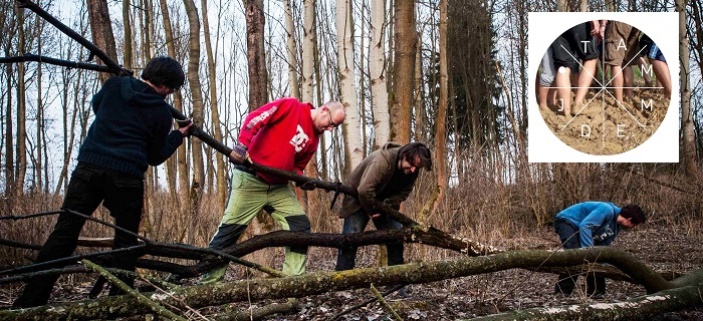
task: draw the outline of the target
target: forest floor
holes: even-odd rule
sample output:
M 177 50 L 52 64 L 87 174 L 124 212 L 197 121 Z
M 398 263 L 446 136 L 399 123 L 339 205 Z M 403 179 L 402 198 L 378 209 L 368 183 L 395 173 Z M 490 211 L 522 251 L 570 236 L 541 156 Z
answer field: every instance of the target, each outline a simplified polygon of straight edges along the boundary
M 454 320 L 534 307 L 545 307 L 594 302 L 616 302 L 646 294 L 642 286 L 608 280 L 606 297 L 596 300 L 576 292 L 568 298 L 552 293 L 556 275 L 536 273 L 524 270 L 516 269 L 491 274 L 460 278 L 425 284 L 410 285 L 408 298 L 393 294 L 387 296 L 387 301 L 403 320 Z M 671 227 L 647 225 L 620 234 L 613 246 L 631 253 L 657 271 L 670 271 L 685 273 L 701 268 L 703 264 L 703 236 L 692 236 Z M 396 320 L 387 308 L 376 302 L 346 313 L 335 319 L 337 314 L 375 296 L 369 289 L 356 289 L 300 298 L 303 309 L 291 314 L 269 316 L 263 320 Z M 526 239 L 510 239 L 501 244 L 492 244 L 503 248 L 544 249 L 559 249 L 556 234 L 548 227 L 540 229 Z M 69 301 L 84 299 L 90 288 L 90 281 L 78 282 L 69 278 L 62 278 L 51 297 L 53 302 Z M 307 271 L 333 270 L 336 258 L 334 250 L 314 248 L 310 252 Z M 703 308 L 663 314 L 650 320 L 656 321 L 673 320 L 703 320 Z M 220 307 L 205 308 L 199 311 L 205 315 L 221 312 L 225 309 L 247 309 L 254 306 L 259 307 L 272 303 L 282 303 L 286 300 L 268 300 L 252 303 L 242 302 Z M 377 246 L 370 246 L 359 250 L 357 267 L 374 267 Z M 9 288 L 0 286 L 0 309 L 7 308 L 18 293 L 19 285 Z M 406 257 L 407 261 L 417 261 L 419 253 L 442 252 L 416 243 L 408 246 Z M 229 268 L 228 280 L 238 279 L 237 269 Z M 283 251 L 275 249 L 275 263 L 280 265 Z M 450 259 L 459 256 L 448 251 L 443 259 Z M 579 284 L 582 289 L 584 280 L 580 277 Z
M 545 122 L 550 129 L 561 141 L 579 151 L 593 155 L 613 155 L 622 153 L 637 147 L 643 143 L 656 132 L 667 113 L 670 103 L 660 90 L 634 88 L 632 98 L 626 98 L 621 105 L 607 91 L 589 90 L 583 105 L 571 105 L 571 113 L 576 116 L 568 117 L 554 109 L 540 109 Z

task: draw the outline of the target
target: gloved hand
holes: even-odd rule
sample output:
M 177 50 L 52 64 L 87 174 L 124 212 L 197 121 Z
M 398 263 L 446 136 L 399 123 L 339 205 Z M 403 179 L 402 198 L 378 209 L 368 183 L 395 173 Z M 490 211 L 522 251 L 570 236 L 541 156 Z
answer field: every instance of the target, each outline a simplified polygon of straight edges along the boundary
M 179 120 L 175 120 L 178 125 L 178 129 L 182 134 L 185 138 L 191 135 L 190 128 L 192 127 L 193 123 L 192 118 L 187 118 L 189 119 Z
M 301 183 L 296 183 L 296 186 L 304 190 L 312 190 L 316 188 L 316 184 L 310 181 L 307 181 L 307 182 L 300 184 Z
M 233 149 L 229 156 L 229 158 L 232 163 L 239 164 L 243 164 L 247 161 L 250 161 L 247 146 L 244 145 L 240 143 L 237 143 Z

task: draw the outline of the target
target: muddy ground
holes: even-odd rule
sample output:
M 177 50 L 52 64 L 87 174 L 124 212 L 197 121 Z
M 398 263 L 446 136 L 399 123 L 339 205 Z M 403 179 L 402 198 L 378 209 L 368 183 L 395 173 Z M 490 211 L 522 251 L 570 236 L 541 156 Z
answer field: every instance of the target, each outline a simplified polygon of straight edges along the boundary
M 575 293 L 567 298 L 552 293 L 556 275 L 536 273 L 517 269 L 490 274 L 410 286 L 410 297 L 400 297 L 396 294 L 389 295 L 388 301 L 403 320 L 454 320 L 525 308 L 555 306 L 591 302 L 606 302 L 619 301 L 646 294 L 642 286 L 607 280 L 607 293 L 604 299 L 596 300 Z M 703 266 L 703 236 L 688 236 L 680 230 L 652 225 L 621 233 L 614 245 L 633 254 L 658 271 L 690 272 Z M 269 316 L 264 320 L 333 320 L 337 314 L 374 296 L 368 288 L 347 291 L 335 292 L 300 299 L 304 306 L 302 310 L 290 314 Z M 551 249 L 558 248 L 557 238 L 550 228 L 544 227 L 526 240 L 518 239 L 505 240 L 505 244 L 495 244 L 506 248 L 512 247 Z M 53 302 L 84 299 L 90 288 L 90 281 L 69 283 L 63 277 L 51 297 Z M 388 309 L 375 302 L 340 316 L 337 320 L 395 320 Z M 310 251 L 308 271 L 333 270 L 335 262 L 335 250 L 314 248 Z M 657 321 L 672 320 L 703 320 L 703 308 L 663 314 L 651 320 Z M 251 306 L 260 306 L 285 300 L 247 303 L 236 303 L 225 307 L 209 308 L 199 311 L 205 315 L 220 312 L 224 309 L 245 309 Z M 364 267 L 375 265 L 376 246 L 361 249 L 357 264 Z M 18 286 L 0 287 L 0 308 L 7 308 L 17 294 Z M 427 253 L 428 246 L 414 244 L 409 246 L 406 258 L 411 261 L 418 260 L 419 253 Z M 229 269 L 228 280 L 239 278 L 237 269 Z M 282 253 L 279 249 L 276 253 L 276 264 L 280 264 Z M 444 252 L 445 260 L 457 256 L 450 252 Z M 436 252 L 444 251 L 429 249 Z
M 666 115 L 669 105 L 669 100 L 659 90 L 634 88 L 632 99 L 625 99 L 620 105 L 608 92 L 594 89 L 590 90 L 583 105 L 572 105 L 572 113 L 577 114 L 572 117 L 568 117 L 557 111 L 554 106 L 550 109 L 541 108 L 541 113 L 547 125 L 560 140 L 579 151 L 594 155 L 616 155 L 632 149 L 640 145 L 653 135 Z

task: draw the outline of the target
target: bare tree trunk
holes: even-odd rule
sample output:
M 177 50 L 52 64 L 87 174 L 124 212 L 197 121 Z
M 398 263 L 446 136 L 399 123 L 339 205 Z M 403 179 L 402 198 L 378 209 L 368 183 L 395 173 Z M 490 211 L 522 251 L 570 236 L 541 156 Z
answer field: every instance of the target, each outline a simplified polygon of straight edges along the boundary
M 567 0 L 557 0 L 557 11 L 564 12 L 569 11 L 568 2 Z
M 415 141 L 423 141 L 425 136 L 425 127 L 426 121 L 425 117 L 424 94 L 424 88 L 422 62 L 422 42 L 418 33 L 417 49 L 416 47 L 415 54 L 414 83 L 414 119 L 413 137 Z
M 16 145 L 17 145 L 15 166 L 15 184 L 14 186 L 15 196 L 20 197 L 23 195 L 27 163 L 26 140 L 27 140 L 26 129 L 26 94 L 25 71 L 25 63 L 17 63 L 17 113 L 16 117 L 17 127 L 17 131 L 16 135 L 17 139 Z M 18 24 L 18 50 L 19 54 L 24 54 L 25 50 L 24 13 L 24 9 L 16 8 L 16 13 Z
M 210 36 L 209 23 L 207 11 L 207 0 L 202 0 L 201 5 L 203 12 L 203 22 L 206 52 L 208 59 L 208 73 L 210 85 L 209 89 L 211 108 L 212 125 L 216 141 L 222 141 L 223 137 L 220 125 L 219 117 L 219 109 L 217 99 L 217 95 L 216 62 L 213 54 Z M 220 208 L 224 208 L 227 195 L 226 196 L 227 189 L 225 177 L 225 163 L 222 155 L 216 153 L 216 169 L 217 199 Z
M 37 92 L 36 97 L 37 101 L 36 110 L 36 144 L 37 156 L 36 165 L 34 170 L 35 176 L 35 187 L 36 192 L 45 191 L 43 177 L 46 172 L 43 165 L 43 158 L 45 154 L 43 149 L 45 148 L 43 134 L 45 131 L 43 110 L 44 108 L 42 86 L 43 75 L 42 70 L 42 62 L 38 63 L 36 72 L 37 78 L 36 82 Z M 35 19 L 35 29 L 34 31 L 37 38 L 37 47 L 38 53 L 41 57 L 42 51 L 42 40 L 40 24 L 41 19 Z
M 446 133 L 446 124 L 448 101 L 448 71 L 447 46 L 447 4 L 448 0 L 440 0 L 439 42 L 439 91 L 439 103 L 436 121 L 435 162 L 436 160 L 436 166 L 438 195 L 432 210 L 436 212 L 440 204 L 444 201 L 448 184 L 448 180 L 446 158 L 446 144 L 447 140 Z
M 132 56 L 133 48 L 132 32 L 131 28 L 132 24 L 130 17 L 130 10 L 131 6 L 130 1 L 132 0 L 122 0 L 122 13 L 124 33 L 124 67 L 131 70 L 133 65 L 133 54 Z
M 5 135 L 5 180 L 6 187 L 5 192 L 6 196 L 11 204 L 15 200 L 14 193 L 15 180 L 14 165 L 14 135 L 12 115 L 12 90 L 8 88 L 7 95 L 7 102 L 5 116 L 5 122 L 6 126 Z M 5 64 L 7 80 L 7 84 L 11 84 L 13 79 L 13 71 L 12 64 Z M 9 47 L 6 47 L 5 53 L 8 57 L 10 56 Z
M 189 186 L 189 174 L 187 164 L 187 154 L 186 156 L 187 143 L 183 143 L 178 149 L 176 155 L 169 158 L 166 162 L 167 181 L 169 186 L 170 193 L 172 201 L 177 205 L 177 208 L 182 209 L 183 207 L 177 204 L 187 204 L 187 194 L 184 190 L 186 186 Z M 176 59 L 176 53 L 173 32 L 170 17 L 166 0 L 159 0 L 161 10 L 164 24 L 164 31 L 168 53 L 169 56 Z M 183 101 L 180 91 L 176 91 L 173 95 L 173 105 L 178 111 L 183 112 Z M 178 197 L 179 185 L 181 189 L 180 192 L 181 198 Z M 185 211 L 181 216 L 186 216 Z M 178 181 L 175 179 L 178 175 Z
M 363 149 L 361 145 L 361 138 L 359 112 L 355 88 L 356 83 L 354 59 L 352 7 L 352 0 L 337 0 L 337 36 L 339 75 L 339 84 L 341 91 L 340 99 L 343 103 L 346 114 L 346 119 L 343 124 L 343 130 L 345 145 L 345 172 L 349 173 L 354 168 L 361 163 L 363 156 Z
M 263 0 L 244 0 L 247 31 L 247 55 L 249 78 L 249 110 L 251 111 L 265 104 L 268 100 L 266 58 L 264 47 L 264 31 L 265 21 Z
M 292 96 L 300 99 L 301 95 L 297 74 L 298 64 L 294 23 L 291 6 L 291 0 L 285 0 L 284 6 L 285 16 L 285 26 L 288 54 L 288 71 L 290 90 Z
M 199 16 L 193 0 L 184 0 L 185 9 L 188 15 L 190 36 L 189 37 L 189 60 L 187 77 L 191 91 L 193 104 L 193 120 L 194 124 L 202 128 L 204 121 L 203 100 L 199 75 L 200 49 L 200 25 Z M 204 187 L 204 167 L 203 158 L 202 141 L 195 139 L 190 141 L 192 146 L 193 168 L 193 180 L 190 187 L 190 199 L 188 205 L 188 212 L 191 217 L 196 217 L 199 213 L 199 209 Z M 191 220 L 191 225 L 188 231 L 188 236 L 187 243 L 194 243 L 196 228 L 195 224 L 197 220 Z
M 316 53 L 315 46 L 316 41 L 315 20 L 315 0 L 303 0 L 304 6 L 304 42 L 302 68 L 302 100 L 304 101 L 313 102 L 313 95 L 314 91 L 313 84 L 315 63 L 317 62 L 316 57 L 320 57 L 314 53 Z
M 114 36 L 109 15 L 109 9 L 107 4 L 107 0 L 87 0 L 88 6 L 93 42 L 97 47 L 104 51 L 106 55 L 116 61 L 117 59 Z M 112 74 L 102 73 L 100 75 L 101 82 L 103 82 L 109 78 Z M 98 60 L 98 64 L 104 64 L 104 62 Z
M 371 24 L 370 29 L 371 37 L 370 41 L 369 66 L 369 73 L 374 121 L 374 130 L 375 138 L 373 146 L 373 150 L 379 149 L 384 144 L 390 141 L 390 117 L 388 107 L 388 86 L 386 81 L 387 69 L 385 53 L 385 40 L 384 36 L 385 30 L 385 13 L 386 15 L 385 1 L 371 1 Z
M 681 121 L 683 144 L 682 162 L 684 166 L 687 177 L 697 177 L 698 172 L 696 156 L 696 149 L 694 127 L 693 123 L 691 105 L 690 72 L 690 66 L 689 62 L 690 58 L 689 46 L 689 42 L 686 31 L 686 0 L 676 0 L 676 11 L 679 12 L 679 45 L 681 69 L 680 67 L 681 102 L 682 114 Z
M 588 0 L 580 0 L 580 11 L 583 12 L 587 12 L 589 11 L 588 4 Z M 610 1 L 606 0 L 606 2 L 609 2 L 612 6 L 612 0 Z
M 410 133 L 411 111 L 414 104 L 413 93 L 413 79 L 415 63 L 416 36 L 415 23 L 415 1 L 411 0 L 397 0 L 394 10 L 395 14 L 396 27 L 395 44 L 395 65 L 393 70 L 394 74 L 393 78 L 394 96 L 391 97 L 391 140 L 403 144 L 410 142 Z

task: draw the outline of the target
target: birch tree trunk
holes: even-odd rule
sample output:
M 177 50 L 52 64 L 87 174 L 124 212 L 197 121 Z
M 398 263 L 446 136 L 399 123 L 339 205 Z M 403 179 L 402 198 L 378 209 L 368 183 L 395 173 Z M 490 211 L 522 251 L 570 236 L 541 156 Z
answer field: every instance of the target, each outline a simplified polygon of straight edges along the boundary
M 313 102 L 313 96 L 314 90 L 313 85 L 315 57 L 316 57 L 315 50 L 316 37 L 315 24 L 315 0 L 303 0 L 304 10 L 304 42 L 302 62 L 302 100 L 304 101 Z
M 222 141 L 223 137 L 220 125 L 217 95 L 216 62 L 213 53 L 210 35 L 207 5 L 207 0 L 202 0 L 201 5 L 203 12 L 203 22 L 206 52 L 208 60 L 208 73 L 210 85 L 209 90 L 211 108 L 212 126 L 216 141 Z M 216 192 L 219 208 L 223 209 L 225 204 L 227 188 L 225 177 L 225 164 L 223 156 L 218 153 L 216 155 Z
M 288 63 L 288 69 L 290 92 L 293 97 L 300 98 L 301 96 L 297 73 L 298 63 L 296 46 L 295 29 L 291 7 L 291 0 L 285 0 L 284 8 L 285 14 L 285 27 L 287 43 Z
M 371 21 L 370 32 L 369 73 L 373 113 L 374 117 L 374 136 L 373 150 L 378 149 L 386 143 L 390 141 L 390 117 L 388 107 L 388 88 L 386 78 L 387 69 L 384 48 L 385 16 L 386 12 L 385 1 L 371 1 Z
M 411 120 L 411 111 L 414 105 L 413 92 L 413 79 L 415 64 L 416 35 L 415 26 L 416 17 L 414 0 L 397 0 L 395 10 L 395 58 L 393 92 L 391 108 L 391 140 L 403 144 L 410 142 Z
M 316 20 L 315 9 L 316 0 L 304 0 L 304 17 L 303 21 L 304 35 L 303 53 L 302 60 L 302 92 L 298 89 L 303 101 L 314 103 L 314 67 L 319 61 L 316 49 L 317 34 L 315 24 Z M 301 189 L 296 189 L 296 194 L 303 205 L 306 212 L 311 217 L 320 217 L 324 215 L 323 210 L 320 205 L 320 190 L 314 190 L 306 191 Z M 309 177 L 316 178 L 320 177 L 317 162 L 317 152 L 306 166 L 304 170 L 305 175 Z M 291 14 L 290 24 L 287 28 L 291 37 L 289 40 L 289 55 L 295 52 L 295 43 L 292 31 L 294 27 Z M 324 136 L 323 134 L 319 143 L 322 147 L 317 150 L 324 150 Z M 290 0 L 286 0 L 286 4 L 290 7 Z M 294 61 L 297 67 L 297 60 L 291 60 L 292 65 Z M 289 57 L 295 59 L 294 54 Z M 291 83 L 292 89 L 296 87 Z M 318 89 L 321 85 L 318 82 Z
M 204 120 L 203 104 L 203 100 L 199 75 L 200 49 L 200 25 L 199 16 L 193 0 L 184 0 L 185 9 L 188 15 L 190 36 L 189 37 L 189 59 L 187 76 L 192 95 L 193 107 L 193 120 L 194 124 L 202 128 Z M 201 140 L 195 139 L 190 141 L 192 146 L 193 168 L 193 176 L 190 191 L 188 207 L 189 217 L 197 217 L 202 197 L 204 182 L 204 170 L 202 144 Z M 196 230 L 195 220 L 191 220 L 191 225 L 188 231 L 188 239 L 187 243 L 194 243 L 194 238 Z
M 352 11 L 352 0 L 336 0 L 336 6 L 337 38 L 339 74 L 339 83 L 341 94 L 340 99 L 343 103 L 346 114 L 346 119 L 343 124 L 345 148 L 345 172 L 349 172 L 363 161 L 363 149 L 361 145 L 360 120 L 357 99 L 355 90 L 356 82 L 354 68 L 354 53 L 353 34 Z

